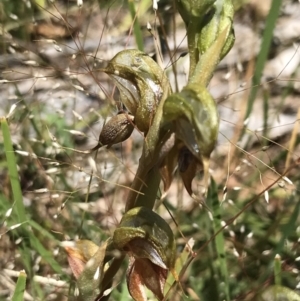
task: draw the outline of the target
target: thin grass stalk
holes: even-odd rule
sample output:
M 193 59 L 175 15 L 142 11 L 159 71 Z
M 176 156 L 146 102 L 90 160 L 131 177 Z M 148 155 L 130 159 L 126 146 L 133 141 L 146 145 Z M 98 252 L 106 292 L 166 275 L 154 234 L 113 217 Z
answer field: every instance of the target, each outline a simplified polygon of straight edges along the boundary
M 223 231 L 220 231 L 215 237 L 215 244 L 218 256 L 220 272 L 224 282 L 224 286 L 219 285 L 221 291 L 223 291 L 227 301 L 230 301 L 229 284 L 229 276 L 226 259 L 225 246 L 225 241 Z M 212 177 L 211 182 L 208 193 L 208 199 L 210 199 L 212 203 L 213 223 L 214 233 L 217 233 L 222 226 L 221 223 L 221 217 L 222 215 L 221 208 L 218 197 L 218 193 L 217 186 Z
M 287 223 L 284 223 L 281 229 L 282 236 L 280 240 L 277 245 L 276 249 L 274 251 L 274 257 L 275 255 L 276 254 L 280 254 L 283 252 L 285 245 L 286 240 L 292 235 L 295 233 L 295 229 L 299 226 L 298 224 L 298 220 L 300 212 L 300 202 L 296 193 L 295 195 L 290 198 L 291 203 L 296 202 L 296 204 L 293 210 Z M 300 188 L 298 184 L 297 190 Z
M 298 219 L 300 212 L 300 203 L 298 199 L 296 200 L 294 196 L 290 197 L 290 202 L 297 202 L 292 212 L 288 221 L 282 226 L 281 231 L 281 235 L 282 233 L 281 239 L 277 242 L 273 252 L 273 256 L 274 258 L 276 254 L 280 254 L 285 253 L 285 243 L 288 238 L 295 233 L 295 230 L 298 226 Z M 259 282 L 264 282 L 269 276 L 272 271 L 273 267 L 273 262 L 271 261 L 268 266 L 268 268 L 265 273 L 263 273 L 260 277 Z M 300 188 L 298 184 L 297 189 L 299 189 Z
M 268 122 L 269 104 L 269 97 L 270 99 L 269 91 L 264 91 L 263 96 L 263 134 L 266 138 L 268 134 Z M 262 141 L 264 142 L 262 143 L 267 144 L 267 141 L 265 140 Z
M 264 67 L 267 60 L 270 48 L 273 35 L 273 31 L 281 8 L 282 0 L 277 0 L 270 3 L 272 3 L 269 14 L 267 18 L 261 46 L 259 54 L 257 60 L 254 75 L 252 81 L 252 87 L 251 92 L 249 96 L 247 108 L 244 120 L 246 120 L 250 115 L 252 111 L 255 99 L 258 91 L 261 78 Z
M 177 275 L 179 275 L 188 259 L 191 254 L 192 249 L 194 244 L 194 240 L 192 239 L 187 242 L 187 243 L 182 251 L 176 260 L 175 265 L 175 271 Z M 172 294 L 176 293 L 176 281 L 174 275 L 171 273 L 169 273 L 164 289 L 164 294 L 169 298 Z
M 298 108 L 297 117 L 297 123 L 296 121 L 291 135 L 291 137 L 289 143 L 289 148 L 288 146 L 289 151 L 287 154 L 285 165 L 285 170 L 286 170 L 290 167 L 292 159 L 293 154 L 295 149 L 295 147 L 297 143 L 297 138 L 299 130 L 299 124 L 298 120 L 300 119 L 300 108 Z
M 56 237 L 49 232 L 49 231 L 33 220 L 32 219 L 28 221 L 28 223 L 32 228 L 36 230 L 42 235 L 46 238 L 52 241 L 54 241 L 58 243 L 60 242 L 55 238 Z

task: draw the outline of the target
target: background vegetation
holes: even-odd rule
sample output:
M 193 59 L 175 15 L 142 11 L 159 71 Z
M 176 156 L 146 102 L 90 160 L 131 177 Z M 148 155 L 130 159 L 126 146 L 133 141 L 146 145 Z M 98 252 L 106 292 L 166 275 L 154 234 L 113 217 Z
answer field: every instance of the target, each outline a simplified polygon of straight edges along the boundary
M 0 61 L 1 125 L 0 150 L 0 300 L 19 300 L 15 287 L 22 289 L 26 277 L 24 300 L 76 300 L 76 290 L 61 241 L 87 238 L 99 244 L 112 234 L 124 211 L 124 200 L 133 177 L 141 151 L 142 136 L 137 132 L 127 141 L 110 149 L 100 149 L 96 156 L 77 153 L 74 149 L 86 150 L 97 144 L 99 132 L 105 120 L 116 112 L 119 105 L 117 93 L 111 82 L 99 69 L 120 50 L 127 48 L 139 48 L 152 55 L 166 68 L 174 89 L 181 89 L 187 79 L 185 30 L 172 1 L 160 1 L 156 12 L 151 1 L 123 2 L 91 1 L 33 1 L 3 0 L 0 4 Z M 184 293 L 178 288 L 173 300 L 268 300 L 268 290 L 275 283 L 295 291 L 299 290 L 299 268 L 300 254 L 298 146 L 299 92 L 299 53 L 298 49 L 300 8 L 298 1 L 236 1 L 236 15 L 235 24 L 237 39 L 235 47 L 221 63 L 210 85 L 211 90 L 219 106 L 221 121 L 219 141 L 211 162 L 211 174 L 214 179 L 208 195 L 207 206 L 212 209 L 212 213 L 205 210 L 189 197 L 179 179 L 172 185 L 169 192 L 157 205 L 157 211 L 169 222 L 177 237 L 178 253 L 183 251 L 185 243 L 193 241 L 193 253 L 189 253 L 187 272 L 180 278 Z M 110 300 L 130 300 L 124 280 L 125 265 L 115 280 Z M 201 175 L 194 185 L 200 195 L 202 188 Z M 20 270 L 25 270 L 26 274 L 18 278 Z

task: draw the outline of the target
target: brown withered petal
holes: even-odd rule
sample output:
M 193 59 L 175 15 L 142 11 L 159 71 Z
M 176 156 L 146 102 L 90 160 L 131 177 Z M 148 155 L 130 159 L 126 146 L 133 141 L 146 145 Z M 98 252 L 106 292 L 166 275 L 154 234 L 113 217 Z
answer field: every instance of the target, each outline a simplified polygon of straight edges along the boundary
M 127 284 L 128 290 L 132 298 L 136 301 L 146 301 L 147 299 L 144 287 L 144 284 L 141 278 L 140 274 L 135 272 L 135 258 L 130 256 L 129 260 L 129 264 L 126 275 Z
M 163 290 L 169 269 L 176 276 L 174 266 L 176 258 L 176 246 L 173 233 L 168 223 L 156 213 L 150 209 L 145 207 L 137 207 L 128 211 L 124 214 L 120 224 L 115 231 L 113 237 L 113 242 L 116 248 L 125 252 L 129 255 L 130 263 L 127 273 L 127 279 L 128 289 L 132 297 L 137 301 L 142 301 L 146 300 L 143 289 L 145 285 L 159 300 L 163 300 Z
M 143 286 L 145 286 L 156 296 L 158 300 L 164 300 L 163 290 L 166 280 L 168 271 L 152 263 L 150 260 L 130 257 L 130 264 L 126 274 L 127 280 L 128 290 L 135 301 L 142 301 L 147 300 Z
M 201 163 L 197 159 L 189 150 L 187 147 L 183 147 L 180 151 L 179 153 L 178 160 L 178 166 L 181 178 L 182 178 L 185 187 L 190 196 L 194 195 L 193 194 L 192 187 L 192 182 L 196 175 L 203 167 Z
M 79 300 L 91 301 L 95 301 L 96 297 L 100 294 L 101 290 L 101 285 L 104 273 L 104 259 L 106 254 L 106 250 L 109 240 L 105 242 L 100 246 L 98 246 L 91 241 L 87 240 L 79 240 L 74 242 L 63 242 L 62 245 L 65 249 L 67 253 L 68 257 L 68 261 L 72 271 L 75 276 L 81 299 Z
M 75 278 L 78 279 L 79 276 L 83 270 L 86 263 L 83 259 L 83 258 L 80 253 L 79 255 L 74 249 L 67 247 L 65 249 L 68 255 L 67 257 L 69 265 Z
M 176 143 L 167 154 L 163 160 L 163 161 L 160 168 L 160 173 L 164 186 L 164 190 L 165 192 L 169 189 L 173 179 L 175 169 L 176 169 L 178 158 L 178 147 Z
M 152 263 L 148 260 L 143 260 L 139 259 L 138 261 L 137 259 L 136 265 L 138 266 L 137 271 L 138 271 L 142 274 L 145 285 L 159 300 L 163 300 L 164 298 L 163 292 L 168 273 L 168 270 L 162 268 Z

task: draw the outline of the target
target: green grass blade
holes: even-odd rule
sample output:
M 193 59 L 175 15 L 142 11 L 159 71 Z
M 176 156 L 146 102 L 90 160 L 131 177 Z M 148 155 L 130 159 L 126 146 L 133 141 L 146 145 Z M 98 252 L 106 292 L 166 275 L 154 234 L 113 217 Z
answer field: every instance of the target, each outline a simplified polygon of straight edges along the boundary
M 17 222 L 22 223 L 26 221 L 25 207 L 24 206 L 22 193 L 19 178 L 17 167 L 16 157 L 15 156 L 13 147 L 11 137 L 7 120 L 4 116 L 0 120 L 4 143 L 4 148 L 7 162 L 8 172 L 11 184 L 13 196 L 17 211 L 19 221 Z
M 36 236 L 32 233 L 31 233 L 30 237 L 30 241 L 33 249 L 35 249 L 41 256 L 51 267 L 56 273 L 62 273 L 61 267 L 59 263 L 53 258 L 53 254 L 43 246 Z
M 227 301 L 230 301 L 229 284 L 229 277 L 227 265 L 226 260 L 225 246 L 225 242 L 223 232 L 222 230 L 220 233 L 216 235 L 215 239 L 215 243 L 218 257 L 220 272 L 224 282 L 224 286 L 220 284 L 220 288 L 225 295 Z M 219 202 L 218 195 L 217 186 L 212 177 L 211 182 L 208 192 L 208 198 L 212 203 L 213 219 L 213 223 L 214 233 L 216 233 L 222 228 L 221 221 L 221 207 Z
M 25 272 L 26 271 L 20 271 L 20 272 L 15 289 L 12 299 L 12 301 L 23 301 L 24 299 L 24 295 L 26 284 L 26 280 L 27 276 Z
M 249 96 L 247 109 L 245 117 L 245 121 L 249 117 L 252 111 L 254 102 L 258 91 L 261 78 L 264 66 L 267 60 L 273 35 L 273 31 L 278 17 L 281 6 L 282 0 L 278 0 L 276 1 L 272 1 L 272 3 L 269 14 L 267 18 L 261 46 L 259 54 L 257 59 L 254 76 L 253 75 L 252 85 L 253 87 Z
M 280 231 L 281 233 L 281 239 L 276 243 L 276 247 L 274 249 L 273 254 L 274 258 L 276 254 L 281 254 L 285 252 L 285 243 L 288 238 L 292 236 L 295 232 L 295 230 L 298 226 L 298 219 L 300 212 L 300 202 L 293 197 L 291 197 L 291 200 L 297 201 L 297 202 L 287 222 L 288 223 L 283 224 Z M 259 281 L 264 281 L 269 277 L 269 273 L 272 271 L 273 267 L 273 262 L 269 262 L 268 268 L 265 273 L 262 274 Z M 297 187 L 299 190 L 299 185 Z
M 48 231 L 33 220 L 29 220 L 28 223 L 33 228 L 40 232 L 43 236 L 51 240 L 59 242 L 58 241 L 49 231 Z
M 133 30 L 137 46 L 140 51 L 144 51 L 144 47 L 142 31 L 141 30 L 137 15 L 134 2 L 132 0 L 128 0 L 130 1 L 128 3 L 130 12 L 132 19 L 133 21 L 134 19 Z
M 291 215 L 287 223 L 282 225 L 281 231 L 282 235 L 281 239 L 278 243 L 276 248 L 274 251 L 274 257 L 275 255 L 276 254 L 281 254 L 283 251 L 285 247 L 285 243 L 287 239 L 295 233 L 295 230 L 298 226 L 298 219 L 300 212 L 300 203 L 298 199 L 297 202 Z M 296 202 L 295 198 L 291 198 L 294 199 Z M 298 188 L 299 190 L 299 186 L 298 184 Z

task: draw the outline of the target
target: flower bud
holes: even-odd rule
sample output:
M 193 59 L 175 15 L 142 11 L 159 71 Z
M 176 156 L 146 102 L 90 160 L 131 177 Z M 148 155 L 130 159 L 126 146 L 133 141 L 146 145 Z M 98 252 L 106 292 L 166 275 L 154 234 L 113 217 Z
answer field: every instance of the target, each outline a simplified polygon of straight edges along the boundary
M 229 26 L 228 34 L 226 38 L 225 42 L 221 51 L 219 60 L 223 59 L 232 47 L 234 43 L 235 39 L 233 28 L 233 22 L 234 8 L 231 0 L 217 0 L 208 13 L 204 16 L 204 22 L 205 26 L 201 29 L 200 36 L 198 40 L 198 48 L 201 55 L 206 52 L 218 38 L 225 29 Z
M 202 1 L 196 0 L 178 0 L 177 3 L 178 10 L 180 14 L 187 26 L 188 26 L 190 22 L 193 27 L 193 20 L 194 18 L 198 19 L 205 15 L 205 14 L 210 8 L 214 3 L 217 0 L 200 0 Z

